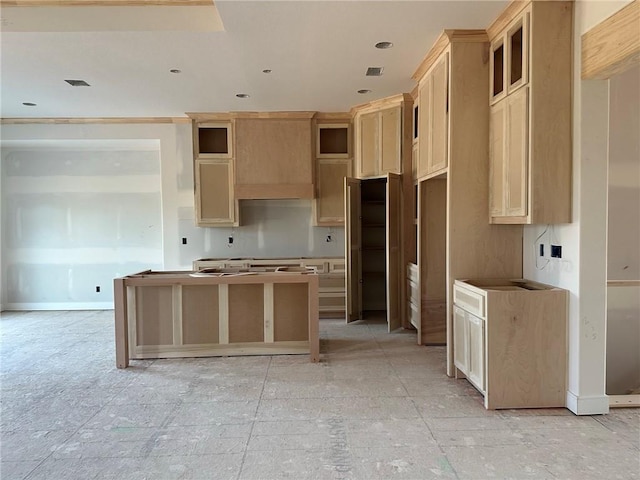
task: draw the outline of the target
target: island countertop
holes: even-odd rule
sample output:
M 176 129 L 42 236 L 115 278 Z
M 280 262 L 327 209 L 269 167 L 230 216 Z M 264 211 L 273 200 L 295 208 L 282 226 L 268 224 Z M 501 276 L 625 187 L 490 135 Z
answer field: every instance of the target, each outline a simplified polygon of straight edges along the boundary
M 212 270 L 207 272 L 177 271 L 158 272 L 146 271 L 114 279 L 116 343 L 116 362 L 118 368 L 127 368 L 130 359 L 247 355 L 298 354 L 309 354 L 312 362 L 319 361 L 318 304 L 318 276 L 308 270 L 295 268 L 272 272 L 255 272 Z

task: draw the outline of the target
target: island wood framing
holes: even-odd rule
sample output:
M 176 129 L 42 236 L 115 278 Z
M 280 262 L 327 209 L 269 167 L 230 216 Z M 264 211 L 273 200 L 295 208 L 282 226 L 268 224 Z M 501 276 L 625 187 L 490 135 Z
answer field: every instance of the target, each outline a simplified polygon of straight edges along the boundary
M 305 272 L 291 272 L 219 274 L 194 274 L 190 272 L 145 272 L 114 279 L 116 350 L 117 368 L 127 368 L 130 359 L 137 359 L 280 354 L 309 354 L 311 362 L 319 362 L 318 275 Z

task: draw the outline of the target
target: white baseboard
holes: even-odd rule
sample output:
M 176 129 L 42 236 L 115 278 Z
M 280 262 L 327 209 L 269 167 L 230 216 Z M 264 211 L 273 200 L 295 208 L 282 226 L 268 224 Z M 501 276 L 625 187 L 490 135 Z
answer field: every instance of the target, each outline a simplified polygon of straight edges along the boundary
M 567 408 L 577 415 L 590 415 L 605 414 L 609 413 L 609 399 L 607 395 L 595 396 L 578 396 L 569 391 L 567 393 Z
M 57 303 L 38 303 L 31 302 L 27 303 L 8 303 L 3 306 L 3 310 L 12 311 L 41 310 L 112 310 L 114 306 L 113 302 L 79 302 Z

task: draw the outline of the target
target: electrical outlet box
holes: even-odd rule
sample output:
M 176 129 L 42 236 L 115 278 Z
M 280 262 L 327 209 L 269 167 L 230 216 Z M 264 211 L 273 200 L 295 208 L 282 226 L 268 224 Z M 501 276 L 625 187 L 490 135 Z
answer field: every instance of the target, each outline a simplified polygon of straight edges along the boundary
M 562 246 L 556 245 L 551 245 L 551 257 L 554 258 L 562 258 Z
M 231 236 L 229 236 L 228 239 L 228 243 L 229 245 L 233 244 L 234 240 L 235 239 Z
M 539 244 L 539 255 L 540 257 L 544 257 L 544 244 Z
M 101 288 L 100 286 L 96 286 L 95 289 L 96 293 L 100 293 L 101 292 Z
M 186 245 L 187 243 L 187 239 L 186 237 L 182 237 L 182 245 Z

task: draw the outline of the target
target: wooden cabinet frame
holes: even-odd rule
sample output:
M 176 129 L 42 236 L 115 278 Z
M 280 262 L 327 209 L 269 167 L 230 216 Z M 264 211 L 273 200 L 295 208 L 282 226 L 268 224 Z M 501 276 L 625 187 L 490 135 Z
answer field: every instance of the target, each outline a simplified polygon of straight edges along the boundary
M 234 195 L 234 165 L 232 159 L 196 159 L 194 163 L 195 187 L 195 204 L 197 225 L 210 227 L 221 226 L 239 226 L 238 204 Z M 206 175 L 202 174 L 205 169 L 210 171 Z M 213 174 L 213 170 L 218 170 L 217 174 Z
M 318 123 L 316 129 L 316 158 L 321 159 L 336 158 L 340 158 L 344 159 L 352 157 L 352 131 L 350 122 L 346 123 Z M 323 153 L 321 150 L 321 139 L 323 130 L 342 130 L 346 129 L 346 152 L 335 152 Z
M 244 355 L 297 354 L 308 353 L 312 362 L 319 362 L 318 297 L 318 275 L 290 273 L 218 276 L 193 276 L 188 272 L 156 272 L 146 271 L 114 280 L 116 343 L 116 363 L 118 368 L 127 368 L 130 359 Z M 248 290 L 261 293 L 260 298 L 245 298 Z
M 229 159 L 234 157 L 234 146 L 233 123 L 230 119 L 229 121 L 209 122 L 193 122 L 193 134 L 194 158 L 205 159 Z M 208 153 L 200 151 L 200 136 L 201 130 L 206 130 L 209 129 L 215 129 L 226 130 L 226 139 L 227 151 L 219 153 Z
M 572 30 L 574 1 L 547 1 L 512 2 L 487 30 L 494 49 L 501 41 L 505 48 L 504 71 L 504 96 L 491 97 L 494 89 L 490 87 L 492 125 L 499 123 L 498 105 L 504 101 L 504 124 L 496 132 L 492 126 L 490 135 L 492 152 L 490 163 L 492 167 L 491 188 L 497 187 L 501 191 L 491 193 L 490 222 L 496 224 L 550 224 L 571 222 L 572 116 Z M 522 28 L 522 40 L 517 42 L 521 56 L 515 54 L 512 41 L 513 35 Z M 503 185 L 498 185 L 496 171 L 500 162 L 505 171 Z M 510 78 L 515 71 L 521 77 L 515 82 Z M 503 148 L 499 149 L 499 142 L 505 142 Z M 503 158 L 494 158 L 495 153 Z M 505 200 L 501 206 L 500 197 Z

